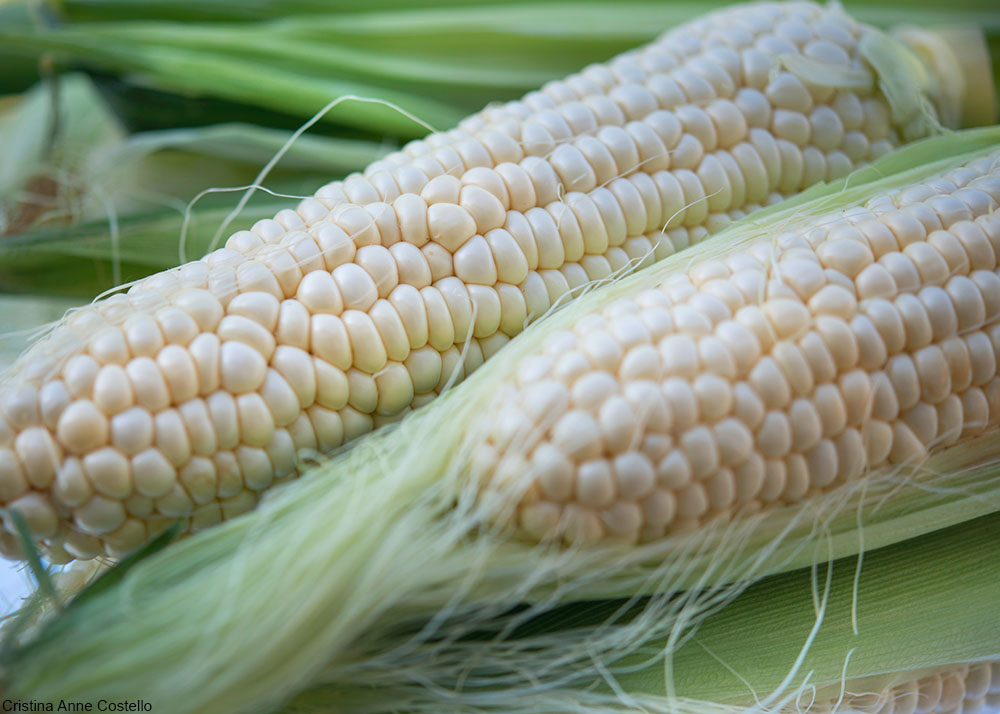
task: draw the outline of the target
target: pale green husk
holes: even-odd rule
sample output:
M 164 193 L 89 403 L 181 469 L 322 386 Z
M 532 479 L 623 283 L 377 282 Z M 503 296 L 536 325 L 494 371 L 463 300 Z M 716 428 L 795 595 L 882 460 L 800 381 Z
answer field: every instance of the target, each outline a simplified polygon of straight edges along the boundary
M 508 714 L 648 711 L 652 713 L 793 712 L 813 701 L 836 701 L 844 691 L 857 693 L 916 678 L 947 663 L 998 658 L 1000 654 L 1000 620 L 993 615 L 1000 592 L 1000 516 L 996 513 L 866 554 L 861 577 L 855 556 L 761 580 L 705 620 L 684 641 L 670 644 L 656 621 L 667 608 L 654 599 L 629 603 L 622 600 L 587 601 L 563 606 L 520 627 L 508 642 L 462 642 L 410 654 L 404 662 L 412 668 L 402 676 L 387 677 L 383 669 L 360 668 L 352 681 L 310 688 L 280 710 L 285 714 L 317 714 L 330 711 L 369 712 L 405 711 L 444 714 L 487 711 Z M 619 627 L 622 645 L 635 644 L 636 651 L 619 658 L 607 655 L 602 672 L 585 661 L 590 648 L 616 626 L 639 621 L 645 630 L 634 644 L 626 627 Z M 504 685 L 519 665 L 543 676 L 558 671 L 566 678 L 557 686 L 533 686 L 527 681 Z M 420 660 L 431 652 L 440 660 L 430 665 Z M 450 671 L 439 663 L 449 657 L 453 662 Z M 438 688 L 424 686 L 421 677 L 431 679 Z M 461 694 L 448 690 L 461 680 Z M 563 661 L 545 660 L 545 654 L 563 657 Z
M 998 449 L 997 431 L 937 455 L 913 471 L 875 474 L 798 508 L 773 511 L 640 547 L 606 546 L 587 549 L 519 542 L 494 523 L 495 503 L 484 504 L 466 478 L 491 397 L 547 334 L 610 302 L 655 284 L 690 262 L 800 227 L 822 215 L 950 168 L 1000 147 L 1000 127 L 945 136 L 914 144 L 832 185 L 822 186 L 727 229 L 708 242 L 580 298 L 533 326 L 469 379 L 395 428 L 376 432 L 288 485 L 273 490 L 256 511 L 141 560 L 114 586 L 95 594 L 12 646 L 2 664 L 6 688 L 22 698 L 142 698 L 164 712 L 269 711 L 312 683 L 331 683 L 304 711 L 603 711 L 634 696 L 657 711 L 682 678 L 615 674 L 627 687 L 604 689 L 609 667 L 664 672 L 684 664 L 681 647 L 699 623 L 765 576 L 899 542 L 1000 510 L 1000 481 L 992 475 Z M 650 595 L 636 618 L 603 615 L 594 626 L 573 629 L 571 619 L 530 638 L 515 638 L 520 626 L 565 603 L 588 599 Z M 993 629 L 961 621 L 962 638 L 924 640 L 919 656 L 942 662 L 999 654 L 1000 640 Z M 862 642 L 843 629 L 842 613 L 826 654 L 815 661 L 812 683 L 836 682 L 848 651 Z M 765 695 L 785 677 L 807 640 L 796 630 L 785 637 L 786 653 L 769 660 L 759 685 Z M 875 644 L 897 643 L 893 619 L 884 630 L 871 622 L 879 598 L 855 600 L 858 626 L 880 632 Z M 726 699 L 746 689 L 685 676 L 682 681 L 704 682 L 685 696 Z M 912 606 L 950 605 L 960 591 L 909 593 Z M 742 627 L 770 629 L 780 604 L 742 616 Z M 858 676 L 884 671 L 887 659 L 857 657 L 848 674 Z M 860 592 L 888 566 L 877 560 L 857 568 Z M 963 556 L 961 540 L 951 542 L 940 573 Z M 730 653 L 740 649 L 745 630 L 736 627 L 724 638 Z M 785 694 L 802 686 L 802 668 L 785 682 Z M 712 707 L 696 702 L 673 710 L 708 711 Z M 996 593 L 985 574 L 977 592 Z M 524 611 L 510 612 L 518 602 L 532 604 Z M 982 616 L 973 603 L 962 613 Z M 997 558 L 976 567 L 997 568 Z

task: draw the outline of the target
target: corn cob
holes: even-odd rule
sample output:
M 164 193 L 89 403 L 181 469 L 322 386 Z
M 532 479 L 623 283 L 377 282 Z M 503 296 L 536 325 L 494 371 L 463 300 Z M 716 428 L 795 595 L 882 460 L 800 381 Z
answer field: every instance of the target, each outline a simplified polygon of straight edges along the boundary
M 1000 251 L 1000 154 L 993 154 L 921 184 L 883 195 L 854 210 L 822 216 L 805 228 L 762 240 L 724 257 L 701 262 L 660 285 L 584 318 L 569 329 L 549 336 L 541 352 L 521 362 L 517 375 L 486 412 L 496 416 L 481 458 L 482 476 L 502 492 L 525 473 L 530 481 L 517 517 L 521 529 L 536 537 L 558 533 L 569 539 L 651 540 L 740 512 L 795 503 L 880 468 L 922 464 L 929 452 L 985 430 L 999 421 L 1000 283 L 996 270 Z
M 701 240 L 736 217 L 820 181 L 833 179 L 934 127 L 932 96 L 944 118 L 958 113 L 952 86 L 946 93 L 908 52 L 834 10 L 806 4 L 762 4 L 722 11 L 667 34 L 655 43 L 530 94 L 521 101 L 485 109 L 453 130 L 415 142 L 360 174 L 322 188 L 313 198 L 237 234 L 204 259 L 142 281 L 128 291 L 77 312 L 34 348 L 14 370 L 0 400 L 0 506 L 18 510 L 55 559 L 126 553 L 174 518 L 198 531 L 251 508 L 273 481 L 294 472 L 298 451 L 332 449 L 433 398 L 449 383 L 469 373 L 571 290 L 635 264 L 645 265 Z M 17 555 L 13 524 L 6 518 L 0 542 L 3 552 Z

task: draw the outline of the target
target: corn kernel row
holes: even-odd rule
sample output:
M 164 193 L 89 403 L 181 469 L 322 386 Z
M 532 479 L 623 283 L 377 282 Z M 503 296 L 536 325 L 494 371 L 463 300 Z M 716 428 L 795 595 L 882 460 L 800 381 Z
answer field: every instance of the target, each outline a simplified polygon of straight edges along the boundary
M 741 512 L 797 502 L 883 466 L 919 465 L 930 452 L 994 425 L 1000 420 L 1000 216 L 1000 154 L 980 159 L 926 183 L 884 195 L 862 207 L 816 218 L 807 228 L 757 242 L 725 258 L 700 262 L 661 285 L 583 318 L 569 330 L 551 334 L 538 353 L 521 361 L 515 378 L 485 411 L 491 422 L 472 426 L 472 432 L 489 434 L 477 462 L 500 493 L 522 477 L 531 481 L 518 512 L 518 525 L 533 537 L 560 535 L 569 540 L 648 540 Z

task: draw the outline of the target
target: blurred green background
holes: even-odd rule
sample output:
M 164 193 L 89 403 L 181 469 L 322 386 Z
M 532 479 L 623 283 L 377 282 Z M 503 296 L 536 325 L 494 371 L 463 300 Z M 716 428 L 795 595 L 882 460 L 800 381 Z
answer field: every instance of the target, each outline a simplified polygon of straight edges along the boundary
M 190 202 L 205 189 L 249 185 L 295 130 L 335 97 L 353 95 L 386 100 L 442 130 L 493 100 L 512 99 L 546 82 L 645 42 L 666 29 L 724 3 L 657 0 L 600 0 L 548 1 L 368 0 L 365 4 L 333 0 L 0 0 L 0 286 L 2 315 L 57 314 L 66 302 L 86 300 L 109 288 L 204 254 L 241 193 L 213 192 Z M 304 195 L 426 132 L 427 128 L 385 105 L 346 100 L 327 113 L 289 149 L 263 183 L 270 191 L 288 196 Z M 962 24 L 983 29 L 997 62 L 1000 52 L 1000 15 L 995 0 L 916 1 L 845 2 L 846 11 L 878 26 Z M 239 229 L 294 202 L 259 190 L 230 228 Z M 25 320 L 0 317 L 4 331 Z M 185 243 L 179 242 L 185 215 L 190 218 Z

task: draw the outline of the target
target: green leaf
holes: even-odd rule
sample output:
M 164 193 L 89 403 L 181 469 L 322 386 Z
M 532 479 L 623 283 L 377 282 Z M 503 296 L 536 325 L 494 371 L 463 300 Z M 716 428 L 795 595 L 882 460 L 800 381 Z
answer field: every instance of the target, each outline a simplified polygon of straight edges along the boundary
M 29 568 L 37 584 L 38 591 L 48 600 L 57 601 L 55 589 L 50 576 L 42 561 L 40 554 L 22 513 L 16 509 L 7 509 L 7 513 L 13 522 L 18 538 Z

